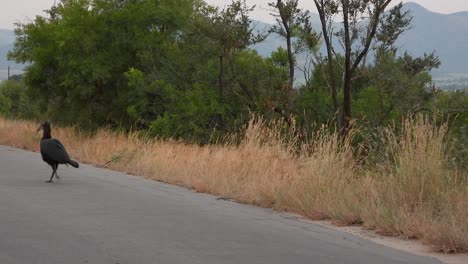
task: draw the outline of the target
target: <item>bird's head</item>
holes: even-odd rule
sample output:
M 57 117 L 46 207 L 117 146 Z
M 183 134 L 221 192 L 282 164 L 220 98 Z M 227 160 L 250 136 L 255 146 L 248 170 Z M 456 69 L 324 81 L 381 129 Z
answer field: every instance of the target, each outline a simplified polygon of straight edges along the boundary
M 48 131 L 50 134 L 50 123 L 48 122 L 44 122 L 38 127 L 37 132 L 38 132 L 42 130 L 44 131 Z

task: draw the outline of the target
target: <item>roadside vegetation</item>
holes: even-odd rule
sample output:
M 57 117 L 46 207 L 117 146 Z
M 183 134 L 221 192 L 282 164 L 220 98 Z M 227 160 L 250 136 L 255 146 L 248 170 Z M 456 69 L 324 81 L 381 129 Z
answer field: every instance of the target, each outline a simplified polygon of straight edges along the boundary
M 401 132 L 388 128 L 382 131 L 382 144 L 375 155 L 379 161 L 371 166 L 363 162 L 371 158 L 355 154 L 351 135 L 342 140 L 338 133 L 324 126 L 315 132 L 312 141 L 298 145 L 299 140 L 294 131 L 283 132 L 284 123 L 270 123 L 261 118 L 252 117 L 244 131 L 223 144 L 202 146 L 175 141 L 148 139 L 137 132 L 125 133 L 100 129 L 91 135 L 72 128 L 54 128 L 54 135 L 66 145 L 71 156 L 83 162 L 122 171 L 173 184 L 184 186 L 200 192 L 206 192 L 243 202 L 301 214 L 311 219 L 329 219 L 340 225 L 353 225 L 358 224 L 383 234 L 421 240 L 432 246 L 434 250 L 449 253 L 468 252 L 468 173 L 453 166 L 445 142 L 448 127 L 446 123 L 437 126 L 432 119 L 420 115 L 403 121 Z M 36 122 L 0 119 L 0 144 L 38 151 L 40 135 L 34 132 L 38 126 Z M 361 133 L 357 130 L 350 133 L 354 135 Z
M 93 0 L 62 0 L 47 11 L 47 15 L 17 26 L 15 46 L 7 56 L 18 63 L 27 63 L 24 75 L 17 75 L 0 84 L 0 143 L 34 151 L 38 150 L 39 135 L 34 133 L 39 120 L 52 122 L 54 137 L 60 138 L 73 157 L 83 162 L 114 169 L 219 195 L 239 201 L 299 213 L 311 219 L 330 219 L 341 226 L 358 224 L 381 233 L 423 240 L 436 250 L 448 253 L 468 252 L 468 91 L 444 91 L 434 85 L 429 72 L 441 64 L 435 53 L 416 57 L 399 49 L 394 42 L 411 24 L 411 14 L 400 5 L 387 9 L 390 0 L 354 1 L 315 1 L 322 27 L 315 28 L 310 21 L 310 12 L 298 8 L 298 0 L 274 1 L 269 5 L 277 22 L 264 32 L 257 32 L 249 14 L 254 8 L 239 0 L 223 8 L 211 7 L 201 0 L 123 1 Z M 251 46 L 264 40 L 269 33 L 285 43 L 267 57 L 261 57 Z M 344 22 L 338 26 L 333 22 L 337 16 Z

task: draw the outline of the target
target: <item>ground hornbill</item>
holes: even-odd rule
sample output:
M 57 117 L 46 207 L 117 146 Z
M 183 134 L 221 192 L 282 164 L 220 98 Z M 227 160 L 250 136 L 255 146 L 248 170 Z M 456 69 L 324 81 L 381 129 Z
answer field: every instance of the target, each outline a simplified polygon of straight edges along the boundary
M 53 171 L 49 181 L 46 182 L 51 183 L 55 173 L 56 180 L 60 178 L 57 174 L 57 169 L 59 164 L 65 164 L 65 165 L 69 164 L 78 169 L 79 165 L 76 161 L 71 160 L 62 143 L 58 140 L 51 137 L 51 130 L 50 123 L 46 122 L 43 122 L 36 132 L 43 130 L 43 135 L 40 144 L 40 150 L 42 157 L 42 159 L 52 167 Z

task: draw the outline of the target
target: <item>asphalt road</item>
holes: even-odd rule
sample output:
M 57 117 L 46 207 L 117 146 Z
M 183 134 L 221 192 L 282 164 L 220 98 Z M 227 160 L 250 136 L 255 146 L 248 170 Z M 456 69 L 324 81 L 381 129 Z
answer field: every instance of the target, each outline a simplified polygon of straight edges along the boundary
M 349 234 L 297 219 L 291 215 L 277 213 L 270 210 L 221 200 L 216 197 L 157 182 L 134 176 L 81 164 L 79 169 L 61 166 L 58 171 L 62 179 L 57 183 L 45 183 L 51 173 L 50 167 L 41 160 L 41 154 L 0 146 L 0 264 L 71 264 L 75 263 L 120 264 L 154 263 L 183 264 L 200 263 L 205 264 L 244 263 L 312 263 L 316 264 L 329 263 L 419 263 L 423 264 L 440 263 L 435 259 L 417 256 L 385 247 Z

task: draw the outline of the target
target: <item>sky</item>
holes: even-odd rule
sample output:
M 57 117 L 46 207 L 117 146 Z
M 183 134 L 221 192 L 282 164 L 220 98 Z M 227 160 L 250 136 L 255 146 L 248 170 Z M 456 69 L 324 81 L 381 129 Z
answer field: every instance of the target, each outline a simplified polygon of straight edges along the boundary
M 49 9 L 57 0 L 4 0 L 0 7 L 0 29 L 14 29 L 14 22 L 19 22 L 24 23 L 34 19 L 36 15 L 44 15 L 43 10 Z M 447 14 L 462 11 L 468 11 L 468 0 L 412 0 L 402 2 L 416 2 L 430 10 L 430 11 Z M 256 5 L 256 10 L 251 15 L 252 19 L 272 23 L 274 20 L 269 14 L 268 2 L 272 2 L 274 0 L 245 0 L 249 6 Z M 313 0 L 299 0 L 300 7 L 315 12 Z M 205 0 L 208 4 L 223 6 L 229 4 L 232 0 Z M 398 0 L 394 0 L 395 4 L 401 2 Z

